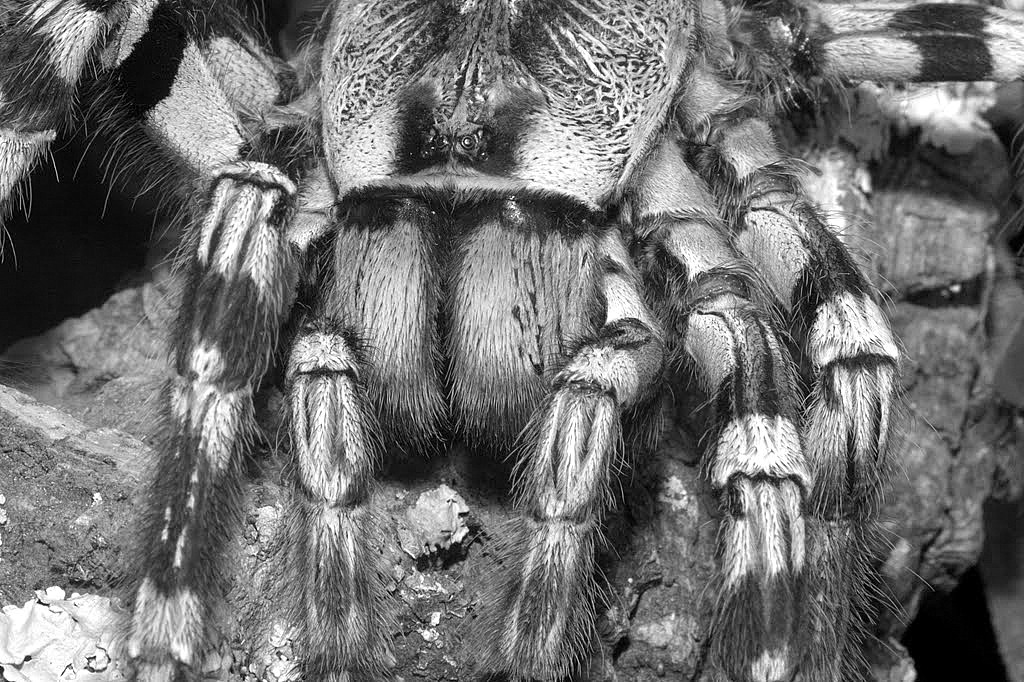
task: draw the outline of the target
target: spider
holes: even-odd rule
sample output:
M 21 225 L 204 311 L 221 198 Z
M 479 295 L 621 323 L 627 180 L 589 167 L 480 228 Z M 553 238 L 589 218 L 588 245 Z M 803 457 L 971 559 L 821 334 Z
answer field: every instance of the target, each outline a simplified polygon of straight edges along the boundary
M 367 541 L 382 531 L 369 499 L 377 463 L 395 449 L 429 452 L 456 438 L 476 449 L 518 454 L 513 484 L 518 514 L 479 616 L 479 669 L 517 679 L 561 679 L 578 672 L 594 643 L 598 591 L 594 553 L 628 444 L 656 436 L 656 414 L 671 365 L 693 374 L 714 414 L 703 462 L 709 484 L 721 504 L 719 602 L 710 661 L 733 680 L 845 680 L 856 674 L 856 628 L 866 577 L 866 546 L 894 435 L 900 353 L 870 286 L 798 184 L 798 165 L 780 151 L 765 120 L 794 89 L 829 80 L 1010 80 L 1024 72 L 1024 18 L 1010 11 L 965 5 L 831 5 L 795 0 L 725 4 L 720 0 L 378 0 L 323 2 L 306 46 L 288 61 L 273 55 L 259 29 L 228 4 L 172 0 L 36 0 L 6 3 L 0 13 L 0 204 L 13 204 L 18 186 L 83 104 L 103 115 L 133 162 L 184 209 L 183 267 L 188 283 L 174 340 L 174 372 L 163 393 L 160 456 L 142 515 L 128 650 L 140 681 L 196 679 L 223 573 L 220 557 L 238 514 L 243 463 L 255 435 L 252 393 L 276 363 L 284 367 L 290 439 L 287 571 L 306 680 L 358 680 L 387 677 L 389 622 L 378 557 Z

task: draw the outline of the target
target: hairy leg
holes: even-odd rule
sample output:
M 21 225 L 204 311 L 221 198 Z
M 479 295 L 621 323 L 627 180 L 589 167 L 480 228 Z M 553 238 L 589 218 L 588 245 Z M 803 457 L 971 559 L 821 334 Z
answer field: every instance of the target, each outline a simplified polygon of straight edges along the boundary
M 517 678 L 559 679 L 579 669 L 595 639 L 595 611 L 599 592 L 593 559 L 603 514 L 610 504 L 614 474 L 621 469 L 621 419 L 623 411 L 637 406 L 654 394 L 661 374 L 663 352 L 656 326 L 641 298 L 639 284 L 616 229 L 603 236 L 598 246 L 601 268 L 599 290 L 605 304 L 604 323 L 594 338 L 582 344 L 556 376 L 552 391 L 532 421 L 517 468 L 515 491 L 522 516 L 508 533 L 502 566 L 482 611 L 489 620 L 481 630 L 487 668 L 506 672 Z
M 17 3 L 0 29 L 0 168 L 0 226 L 18 198 L 17 190 L 59 135 L 76 123 L 81 111 L 92 110 L 94 120 L 109 131 L 124 163 L 149 175 L 143 186 L 192 190 L 193 173 L 207 182 L 221 165 L 238 159 L 245 135 L 239 123 L 239 111 L 255 115 L 289 94 L 293 80 L 287 67 L 269 55 L 238 18 L 228 13 L 223 5 L 210 6 L 205 22 L 196 22 L 191 9 L 176 0 L 130 0 L 91 2 L 84 0 L 35 0 Z M 185 183 L 180 170 L 187 169 Z
M 440 342 L 438 311 L 444 267 L 436 245 L 437 235 L 442 233 L 438 217 L 419 199 L 386 199 L 358 203 L 344 210 L 344 219 L 334 239 L 333 288 L 328 304 L 331 316 L 353 325 L 366 345 L 367 359 L 361 379 L 384 432 L 389 433 L 389 445 L 420 451 L 434 449 L 441 440 L 441 429 L 448 417 L 437 353 Z
M 787 160 L 779 152 L 767 124 L 758 119 L 724 114 L 710 116 L 706 138 L 695 137 L 687 153 L 692 164 L 708 181 L 725 213 L 730 217 L 734 243 L 764 277 L 785 310 L 810 369 L 811 398 L 803 416 L 805 447 L 814 482 L 809 504 L 814 520 L 809 584 L 814 586 L 810 599 L 816 611 L 813 631 L 816 642 L 804 671 L 818 679 L 847 679 L 857 664 L 858 624 L 868 587 L 869 536 L 872 530 L 876 503 L 887 477 L 894 421 L 900 401 L 898 375 L 899 351 L 872 289 L 849 254 L 804 195 Z
M 806 555 L 804 501 L 811 480 L 798 429 L 798 395 L 794 368 L 774 318 L 765 306 L 768 296 L 735 249 L 705 185 L 685 164 L 679 147 L 667 142 L 651 161 L 632 202 L 635 240 L 633 250 L 655 309 L 668 328 L 672 355 L 692 371 L 710 400 L 713 422 L 704 466 L 724 515 L 720 531 L 721 583 L 715 591 L 718 601 L 712 646 L 712 663 L 723 667 L 732 679 L 764 682 L 785 679 L 794 671 L 801 647 L 806 646 L 806 623 L 800 614 Z
M 290 482 L 294 489 L 285 527 L 287 550 L 285 601 L 296 610 L 291 619 L 299 625 L 306 679 L 342 682 L 377 679 L 390 656 L 379 548 L 383 540 L 380 524 L 369 504 L 373 476 L 380 454 L 379 433 L 358 378 L 362 369 L 355 334 L 330 319 L 316 318 L 306 321 L 291 350 L 288 373 L 291 439 Z
M 189 8 L 173 0 L 129 0 L 97 3 L 74 0 L 21 2 L 0 37 L 0 173 L 0 214 L 6 209 L 15 187 L 63 127 L 72 121 L 82 94 L 107 93 L 105 118 L 144 127 L 154 141 L 137 154 L 160 149 L 176 162 L 162 166 L 162 179 L 202 205 L 183 247 L 190 283 L 180 315 L 174 362 L 176 374 L 162 394 L 163 430 L 158 448 L 159 459 L 141 519 L 128 650 L 142 680 L 186 679 L 205 651 L 213 606 L 222 588 L 219 555 L 229 536 L 237 510 L 242 459 L 253 434 L 252 391 L 266 369 L 292 295 L 297 263 L 284 230 L 297 193 L 295 181 L 273 164 L 238 160 L 265 156 L 269 146 L 260 140 L 248 145 L 239 112 L 269 101 L 276 88 L 274 78 L 252 78 L 271 69 L 235 24 L 219 21 L 219 8 L 210 12 L 207 22 L 195 22 Z M 231 72 L 245 72 L 250 92 L 225 90 Z
M 60 129 L 71 119 L 78 86 L 86 63 L 104 39 L 110 19 L 107 13 L 92 9 L 83 2 L 50 2 L 23 3 L 16 11 L 12 9 L 8 24 L 0 26 L 0 61 L 4 66 L 0 71 L 0 201 L 0 234 L 4 218 L 16 198 L 17 187 L 44 155 Z
M 176 377 L 171 380 L 164 396 L 164 432 L 160 440 L 158 464 L 143 511 L 129 654 L 138 663 L 140 680 L 184 679 L 190 666 L 200 662 L 213 604 L 220 595 L 219 557 L 237 516 L 241 465 L 253 432 L 252 391 L 267 368 L 281 322 L 290 306 L 296 277 L 296 255 L 285 237 L 284 222 L 297 188 L 289 178 L 266 164 L 241 163 L 223 168 L 213 188 L 208 209 L 190 246 L 190 284 L 181 309 L 175 356 Z
M 1024 20 L 1019 12 L 993 7 L 946 3 L 839 3 L 784 0 L 766 4 L 740 4 L 732 7 L 731 38 L 741 54 L 738 60 L 774 72 L 778 82 L 793 82 L 792 78 L 877 81 L 1010 81 L 1024 76 Z M 756 53 L 749 58 L 741 53 L 752 48 Z

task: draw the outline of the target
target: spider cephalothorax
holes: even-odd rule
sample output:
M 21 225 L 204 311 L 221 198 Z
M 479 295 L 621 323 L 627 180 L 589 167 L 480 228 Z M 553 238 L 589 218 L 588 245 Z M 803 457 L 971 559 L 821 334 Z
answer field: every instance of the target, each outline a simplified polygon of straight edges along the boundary
M 895 411 L 899 352 L 868 283 L 809 201 L 762 117 L 778 97 L 761 98 L 766 79 L 778 94 L 816 79 L 1008 79 L 1024 69 L 1024 22 L 1011 12 L 954 5 L 820 6 L 783 0 L 731 6 L 716 0 L 381 0 L 328 2 L 303 54 L 290 63 L 267 54 L 241 17 L 186 0 L 44 0 L 11 4 L 0 38 L 0 199 L 6 202 L 73 110 L 79 91 L 147 157 L 187 208 L 183 260 L 188 280 L 164 405 L 160 460 L 145 510 L 128 651 L 142 680 L 186 679 L 200 660 L 220 574 L 217 561 L 238 505 L 240 472 L 253 429 L 252 394 L 280 350 L 286 377 L 291 488 L 287 568 L 307 680 L 382 677 L 389 633 L 376 555 L 365 542 L 378 531 L 368 497 L 376 464 L 389 448 L 429 449 L 458 437 L 474 447 L 521 452 L 514 483 L 520 514 L 481 612 L 480 669 L 522 678 L 560 679 L 578 669 L 595 637 L 595 546 L 621 461 L 623 430 L 648 424 L 673 362 L 693 374 L 715 409 L 704 469 L 722 504 L 720 608 L 711 661 L 736 680 L 844 680 L 854 675 L 856 603 L 864 587 L 864 539 L 884 476 Z M 801 394 L 788 334 L 808 370 L 809 401 Z

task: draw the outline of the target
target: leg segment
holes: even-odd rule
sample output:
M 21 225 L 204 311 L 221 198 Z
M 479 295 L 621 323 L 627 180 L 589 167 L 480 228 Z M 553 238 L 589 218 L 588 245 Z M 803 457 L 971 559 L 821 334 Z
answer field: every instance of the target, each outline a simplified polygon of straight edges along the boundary
M 299 626 L 305 661 L 305 679 L 341 682 L 375 679 L 389 656 L 378 544 L 383 541 L 379 522 L 367 505 L 380 450 L 376 426 L 358 378 L 360 367 L 354 335 L 329 320 L 317 319 L 305 324 L 293 347 L 288 369 L 289 395 L 292 440 L 291 483 L 294 488 L 293 502 L 288 511 L 286 533 L 288 540 L 286 602 L 294 607 L 293 621 Z
M 19 182 L 27 177 L 71 115 L 77 88 L 85 63 L 104 37 L 110 20 L 107 13 L 90 8 L 86 2 L 47 0 L 24 3 L 6 25 L 0 26 L 0 125 L 0 234 L 5 215 L 14 199 Z
M 177 376 L 171 380 L 164 397 L 165 432 L 159 445 L 160 457 L 143 514 L 129 655 L 137 662 L 139 679 L 150 681 L 184 679 L 189 666 L 200 662 L 212 608 L 219 594 L 221 576 L 217 563 L 238 512 L 241 463 L 252 432 L 252 390 L 267 368 L 279 327 L 289 307 L 296 278 L 295 256 L 284 235 L 285 214 L 296 190 L 291 180 L 268 165 L 244 163 L 224 168 L 214 185 L 209 208 L 192 245 L 191 284 L 183 302 L 175 361 Z
M 750 63 L 778 62 L 779 78 L 791 81 L 793 77 L 877 81 L 1011 81 L 1024 75 L 1024 20 L 1018 12 L 992 7 L 958 4 L 845 3 L 809 2 L 800 0 L 737 6 L 729 34 L 740 49 L 754 49 Z
M 130 0 L 94 3 L 84 0 L 35 0 L 21 3 L 0 36 L 0 200 L 1 215 L 18 184 L 72 115 L 82 86 L 95 73 L 105 73 L 117 86 L 111 116 L 143 124 L 160 145 L 194 173 L 188 177 L 212 181 L 208 207 L 185 244 L 192 283 L 181 310 L 175 360 L 176 374 L 163 395 L 164 430 L 159 447 L 160 457 L 142 519 L 129 650 L 141 679 L 158 681 L 185 677 L 203 654 L 212 607 L 220 590 L 218 560 L 237 512 L 241 461 L 252 432 L 252 389 L 265 371 L 275 347 L 278 328 L 290 304 L 295 278 L 295 258 L 283 232 L 296 191 L 293 181 L 272 164 L 236 162 L 241 155 L 259 156 L 263 149 L 243 150 L 243 128 L 237 112 L 267 100 L 260 93 L 226 91 L 220 79 L 230 68 L 252 75 L 255 58 L 238 33 L 221 21 L 195 22 L 188 9 L 174 0 Z
M 554 379 L 554 390 L 533 420 L 516 476 L 517 505 L 525 514 L 508 534 L 501 573 L 482 612 L 492 619 L 482 630 L 487 669 L 504 671 L 518 678 L 560 679 L 578 669 L 595 638 L 594 618 L 598 588 L 595 578 L 594 552 L 602 516 L 611 502 L 612 475 L 620 466 L 620 414 L 652 396 L 662 371 L 663 353 L 656 327 L 640 296 L 637 280 L 617 231 L 606 234 L 600 246 L 603 270 L 600 288 L 605 304 L 605 321 L 596 338 L 580 347 Z
M 703 173 L 734 220 L 735 244 L 767 279 L 776 297 L 787 309 L 812 375 L 811 401 L 804 417 L 805 447 L 815 483 L 809 505 L 818 519 L 812 569 L 819 592 L 812 600 L 821 607 L 814 630 L 817 640 L 812 668 L 815 679 L 846 679 L 854 655 L 857 602 L 865 595 L 866 534 L 871 528 L 876 502 L 885 480 L 894 418 L 899 403 L 898 350 L 884 316 L 873 299 L 871 287 L 841 243 L 802 194 L 794 174 L 789 172 L 766 124 L 756 119 L 732 121 L 723 118 L 714 123 L 706 145 L 693 145 L 690 156 L 696 168 Z
M 190 9 L 175 0 L 118 0 L 98 3 L 85 0 L 32 0 L 20 3 L 0 32 L 0 139 L 0 222 L 15 200 L 17 189 L 60 132 L 74 122 L 79 108 L 105 108 L 94 117 L 106 127 L 137 168 L 155 174 L 148 182 L 163 188 L 177 169 L 148 157 L 162 155 L 135 130 L 141 124 L 153 140 L 180 165 L 208 180 L 221 165 L 237 160 L 244 136 L 238 117 L 239 111 L 257 112 L 290 91 L 289 73 L 256 47 L 257 41 L 244 32 L 236 17 L 220 16 L 221 9 L 208 6 L 204 22 L 197 22 Z M 81 95 L 87 107 L 77 107 Z M 109 83 L 109 87 L 97 87 L 97 82 Z
M 775 322 L 762 303 L 766 297 L 729 242 L 728 233 L 715 213 L 714 202 L 703 183 L 686 168 L 679 148 L 667 143 L 652 161 L 637 193 L 633 217 L 636 223 L 635 255 L 658 314 L 671 331 L 672 350 L 692 371 L 711 400 L 713 424 L 706 469 L 725 516 L 720 529 L 721 584 L 713 638 L 713 663 L 725 667 L 731 679 L 761 682 L 788 679 L 794 669 L 806 628 L 799 614 L 806 550 L 803 504 L 811 480 L 797 427 L 798 399 L 794 369 Z

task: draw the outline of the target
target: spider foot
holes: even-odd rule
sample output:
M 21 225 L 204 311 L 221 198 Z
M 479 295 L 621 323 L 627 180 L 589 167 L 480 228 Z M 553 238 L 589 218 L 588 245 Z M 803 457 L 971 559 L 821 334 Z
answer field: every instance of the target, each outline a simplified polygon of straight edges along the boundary
M 857 521 L 830 521 L 814 519 L 809 522 L 814 547 L 808 559 L 808 575 L 806 603 L 813 640 L 801 669 L 804 679 L 831 682 L 865 678 L 864 671 L 859 669 L 864 662 L 859 655 L 860 645 L 867 633 L 864 617 L 873 612 L 866 603 L 881 593 L 871 570 L 874 525 Z
M 187 588 L 179 588 L 167 594 L 157 589 L 151 578 L 146 578 L 138 589 L 135 608 L 131 624 L 132 634 L 128 642 L 128 655 L 131 662 L 131 678 L 140 682 L 188 682 L 201 678 L 192 667 L 202 660 L 204 640 L 203 626 L 205 610 L 196 594 Z
M 493 592 L 486 601 L 485 617 L 489 620 L 481 630 L 485 670 L 505 673 L 515 680 L 562 680 L 580 667 L 595 638 L 595 599 L 596 591 L 594 553 L 596 531 L 592 525 L 519 519 L 506 529 L 502 565 L 493 581 Z
M 715 657 L 733 679 L 755 682 L 775 682 L 792 679 L 801 652 L 806 620 L 800 611 L 803 600 L 806 553 L 806 530 L 802 509 L 809 478 L 795 424 L 786 417 L 755 415 L 733 419 L 720 434 L 711 471 L 712 484 L 718 492 L 726 515 L 721 530 L 722 589 L 715 628 Z
M 822 305 L 808 338 L 808 350 L 817 375 L 806 420 L 805 445 L 815 482 L 810 504 L 817 516 L 827 519 L 867 519 L 873 514 L 876 498 L 887 473 L 887 453 L 891 446 L 892 428 L 900 402 L 898 351 L 881 312 L 869 297 L 846 293 Z
M 160 663 L 141 662 L 134 664 L 130 679 L 139 682 L 198 682 L 202 679 L 202 675 L 196 673 L 181 663 L 172 661 Z
M 620 428 L 616 402 L 609 393 L 589 385 L 571 383 L 562 387 L 553 397 L 535 425 L 535 446 L 520 464 L 517 479 L 521 507 L 527 514 L 511 526 L 497 555 L 503 560 L 485 611 L 492 620 L 482 630 L 486 669 L 508 673 L 514 679 L 562 680 L 581 667 L 595 639 L 595 602 L 598 593 L 594 554 L 601 514 L 608 501 L 608 475 L 613 468 Z
M 390 651 L 387 625 L 391 619 L 386 607 L 378 551 L 374 548 L 380 536 L 380 521 L 366 506 L 353 509 L 325 508 L 298 502 L 288 525 L 294 539 L 287 565 L 285 597 L 296 610 L 290 617 L 299 625 L 298 639 L 303 649 L 305 679 L 368 681 L 381 679 L 386 669 L 394 666 L 394 658 Z
M 835 359 L 821 370 L 808 413 L 806 446 L 815 481 L 808 504 L 815 518 L 813 522 L 814 551 L 809 563 L 809 574 L 813 576 L 813 591 L 808 600 L 815 607 L 812 613 L 815 643 L 808 661 L 808 674 L 822 680 L 844 680 L 855 676 L 856 650 L 865 626 L 861 619 L 870 611 L 866 603 L 876 598 L 878 587 L 869 565 L 876 542 L 875 512 L 889 470 L 888 452 L 892 446 L 892 426 L 901 402 L 896 356 L 876 354 Z
M 346 668 L 338 667 L 337 657 L 332 655 L 325 658 L 306 662 L 302 667 L 303 672 L 301 680 L 312 682 L 375 682 L 392 679 L 382 670 L 386 668 L 394 668 L 396 659 L 390 657 L 388 663 Z
M 322 680 L 324 682 L 357 682 L 362 678 L 354 676 L 348 672 L 336 672 L 329 673 L 321 676 L 311 677 L 310 679 Z

